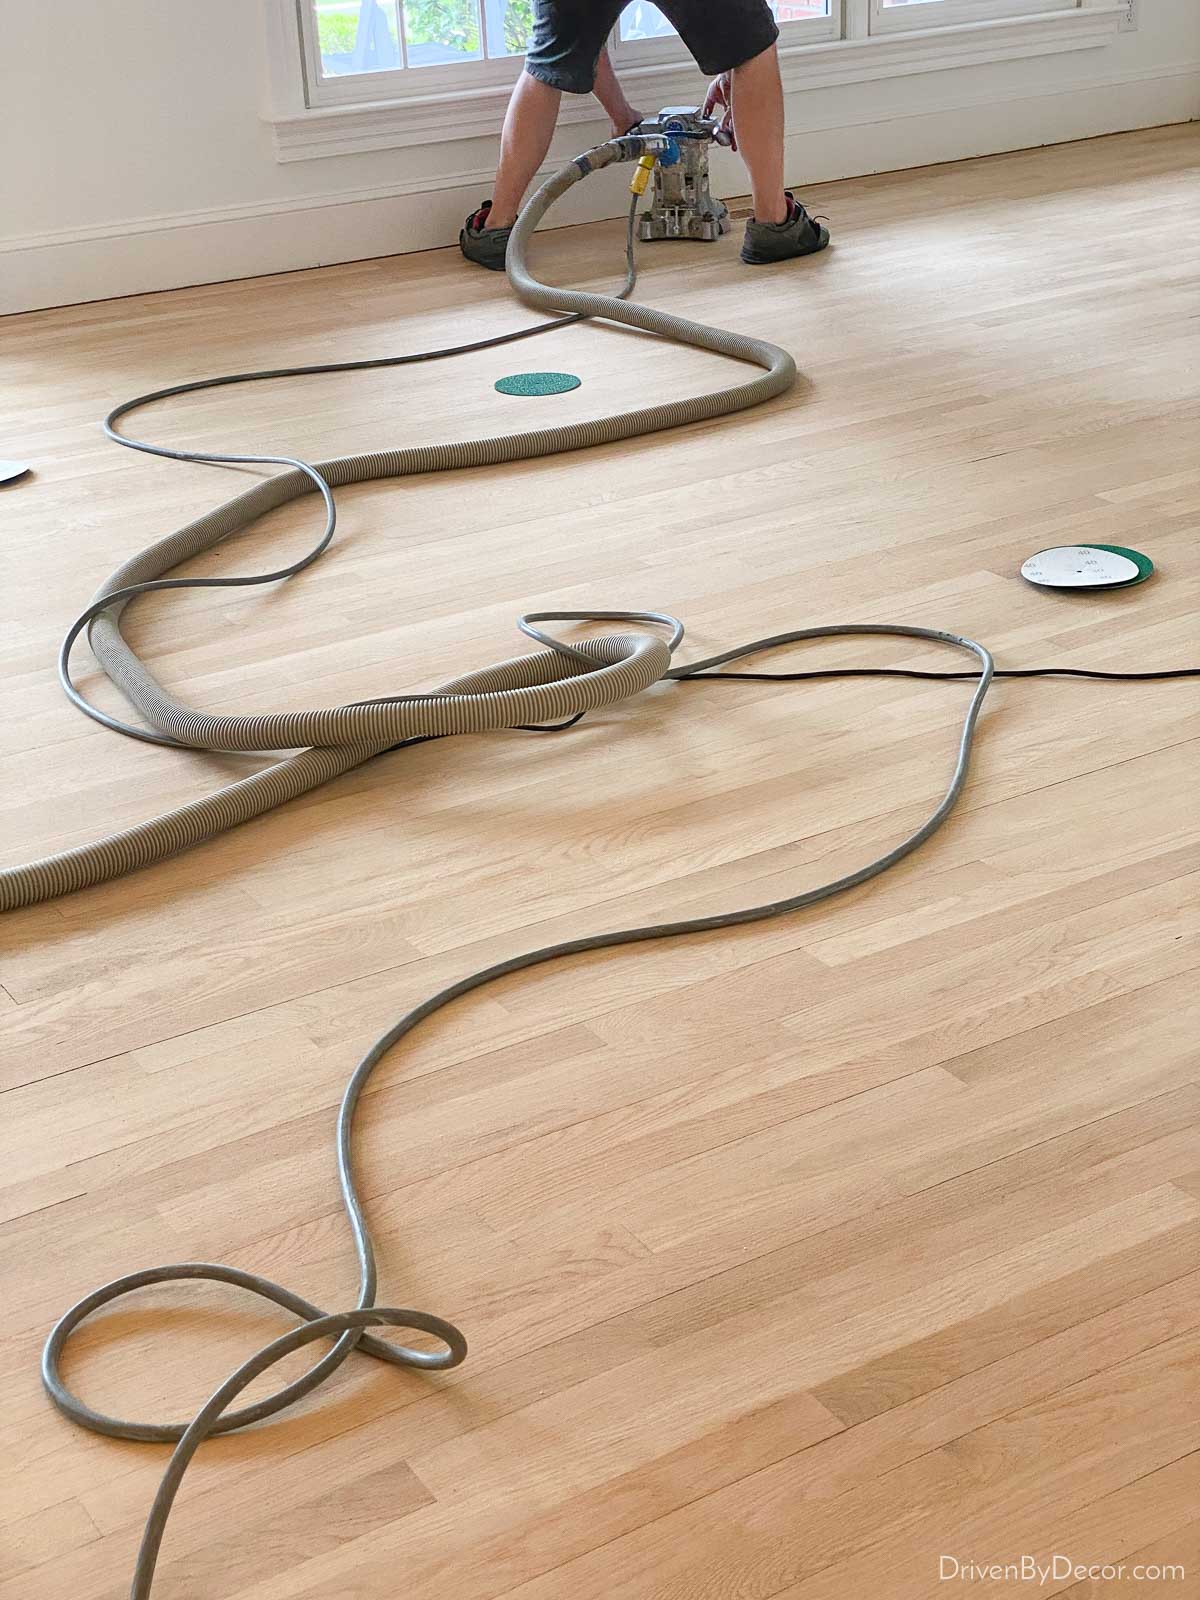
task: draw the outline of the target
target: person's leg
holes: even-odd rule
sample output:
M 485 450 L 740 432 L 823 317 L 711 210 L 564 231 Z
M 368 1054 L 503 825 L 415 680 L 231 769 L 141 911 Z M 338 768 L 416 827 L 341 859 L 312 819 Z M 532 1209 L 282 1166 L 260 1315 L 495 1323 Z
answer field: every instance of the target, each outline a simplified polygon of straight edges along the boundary
M 487 226 L 502 229 L 512 225 L 531 181 L 547 155 L 557 121 L 562 91 L 525 71 L 513 89 L 502 132 L 499 164 Z M 630 104 L 613 69 L 606 48 L 597 60 L 592 91 L 610 117 L 614 133 L 625 133 L 642 115 Z
M 785 195 L 783 162 L 784 104 L 776 44 L 771 44 L 768 48 L 731 71 L 733 119 L 738 145 L 751 181 L 755 217 L 758 221 L 778 224 L 788 220 L 789 203 Z
M 528 186 L 547 155 L 556 125 L 562 91 L 524 71 L 515 85 L 508 107 L 501 137 L 500 156 L 492 202 L 487 218 L 488 228 L 508 228 L 515 221 Z
M 704 73 L 721 77 L 722 99 L 729 96 L 737 144 L 751 179 L 756 219 L 770 223 L 785 222 L 789 214 L 789 202 L 785 199 L 783 169 L 784 105 L 776 45 L 779 30 L 766 0 L 725 0 L 718 6 L 707 0 L 658 0 Z
M 776 45 L 778 29 L 767 0 L 727 0 L 719 7 L 706 0 L 657 0 L 706 74 L 716 74 L 705 108 L 724 103 L 732 110 L 733 133 L 751 179 L 755 215 L 748 221 L 741 259 L 750 265 L 777 262 L 817 252 L 829 244 L 828 230 L 809 216 L 802 204 L 784 186 L 784 107 Z
M 588 94 L 594 87 L 606 37 L 622 7 L 623 0 L 534 0 L 532 34 L 522 74 L 511 95 L 502 134 L 500 159 L 493 198 L 471 214 L 460 234 L 460 246 L 467 259 L 495 270 L 503 270 L 509 231 L 516 219 L 529 184 L 546 157 L 555 129 L 562 93 Z M 625 101 L 607 60 L 604 103 L 614 117 L 629 108 L 631 123 L 637 115 Z

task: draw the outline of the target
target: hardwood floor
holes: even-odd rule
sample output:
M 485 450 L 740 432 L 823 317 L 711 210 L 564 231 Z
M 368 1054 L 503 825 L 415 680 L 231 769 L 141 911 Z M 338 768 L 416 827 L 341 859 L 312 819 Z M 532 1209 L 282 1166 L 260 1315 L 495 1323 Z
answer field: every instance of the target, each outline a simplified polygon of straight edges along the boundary
M 1005 683 L 995 687 L 963 808 L 917 858 L 826 908 L 761 927 L 575 962 L 506 982 L 436 1018 L 387 1062 L 366 1105 L 361 1149 L 386 1301 L 436 1310 L 466 1328 L 469 1362 L 440 1380 L 355 1361 L 285 1419 L 204 1446 L 170 1525 L 156 1592 L 164 1600 L 498 1600 L 915 1600 L 955 1590 L 939 1563 L 1126 1563 L 1126 1576 L 956 1579 L 974 1595 L 1192 1595 L 1200 1565 L 1200 1195 L 1196 684 Z M 345 491 L 337 541 L 318 567 L 275 593 L 194 592 L 141 604 L 129 632 L 175 690 L 206 709 L 275 710 L 421 688 L 517 651 L 512 618 L 531 607 L 666 607 L 683 615 L 694 655 L 776 630 L 839 620 L 901 620 L 975 635 L 1006 665 L 1069 664 L 1132 670 L 1199 662 L 1198 130 L 1180 127 L 827 186 L 804 197 L 830 218 L 837 248 L 785 270 L 750 272 L 722 245 L 642 249 L 642 299 L 786 343 L 806 378 L 786 400 L 724 423 L 551 461 Z M 9 917 L 1 924 L 0 1600 L 117 1600 L 166 1455 L 76 1432 L 50 1408 L 37 1380 L 40 1344 L 60 1311 L 100 1281 L 157 1262 L 207 1258 L 267 1272 L 330 1309 L 351 1304 L 356 1276 L 333 1180 L 333 1110 L 358 1055 L 404 1006 L 483 962 L 557 937 L 791 894 L 881 852 L 926 812 L 945 779 L 966 695 L 961 684 L 865 682 L 660 688 L 552 740 L 509 735 L 431 744 L 382 758 L 285 810 L 143 874 Z M 33 460 L 37 477 L 2 491 L 0 861 L 28 860 L 201 795 L 255 761 L 157 750 L 105 734 L 65 703 L 52 668 L 63 627 L 121 558 L 236 491 L 238 476 L 117 451 L 95 427 L 108 405 L 138 390 L 227 369 L 420 349 L 522 323 L 505 285 L 444 251 L 8 319 L 3 454 Z M 600 327 L 571 327 L 530 345 L 399 372 L 309 380 L 191 399 L 136 420 L 150 438 L 321 455 L 582 417 L 677 394 L 723 370 L 719 359 Z M 148 1293 L 84 1332 L 67 1374 L 99 1408 L 153 1420 L 184 1416 L 284 1320 L 217 1289 Z M 1085 539 L 1144 548 L 1160 569 L 1143 588 L 1083 598 L 1032 590 L 1016 569 L 1039 546 Z M 548 236 L 540 253 L 560 282 L 617 278 L 620 228 L 603 224 Z M 308 503 L 199 568 L 257 570 L 313 536 Z M 552 401 L 501 398 L 492 380 L 533 366 L 578 372 L 582 388 Z M 805 653 L 803 663 L 960 663 L 861 639 Z M 1186 1579 L 1135 1578 L 1145 1564 L 1182 1565 Z

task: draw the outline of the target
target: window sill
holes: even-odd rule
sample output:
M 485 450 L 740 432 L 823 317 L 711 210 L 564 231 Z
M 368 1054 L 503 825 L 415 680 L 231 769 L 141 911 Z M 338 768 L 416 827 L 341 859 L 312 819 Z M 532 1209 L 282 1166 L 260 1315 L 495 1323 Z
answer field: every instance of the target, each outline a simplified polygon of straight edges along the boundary
M 1112 41 L 1127 10 L 1124 0 L 1101 1 L 1078 9 L 784 48 L 780 51 L 785 92 L 792 93 L 892 77 L 1104 46 Z M 273 108 L 263 118 L 273 131 L 277 161 L 288 162 L 498 135 L 510 90 L 504 85 L 400 99 L 300 111 Z M 622 69 L 622 78 L 633 84 L 654 85 L 655 94 L 640 97 L 661 103 L 696 95 L 696 70 L 687 62 L 672 62 Z M 588 98 L 565 103 L 561 124 L 594 122 L 600 114 Z

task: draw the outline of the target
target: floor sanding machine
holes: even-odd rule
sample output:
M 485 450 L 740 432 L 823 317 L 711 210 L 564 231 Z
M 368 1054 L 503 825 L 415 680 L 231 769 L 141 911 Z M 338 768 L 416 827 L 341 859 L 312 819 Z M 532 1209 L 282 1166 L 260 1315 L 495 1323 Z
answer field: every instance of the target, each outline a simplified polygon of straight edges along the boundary
M 697 107 L 670 107 L 638 124 L 636 133 L 659 140 L 657 151 L 646 153 L 637 165 L 633 186 L 634 194 L 644 193 L 652 174 L 653 186 L 651 206 L 639 216 L 637 230 L 641 241 L 680 239 L 713 241 L 730 229 L 728 208 L 711 194 L 708 156 L 710 143 L 729 145 L 732 137 L 715 119 L 703 116 Z

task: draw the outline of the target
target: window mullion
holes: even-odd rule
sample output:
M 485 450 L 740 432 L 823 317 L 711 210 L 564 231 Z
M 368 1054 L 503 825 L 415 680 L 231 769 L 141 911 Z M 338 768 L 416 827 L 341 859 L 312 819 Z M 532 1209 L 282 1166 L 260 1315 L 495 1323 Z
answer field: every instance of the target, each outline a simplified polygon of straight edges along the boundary
M 870 29 L 870 0 L 844 0 L 843 38 L 849 39 L 864 39 L 868 37 Z
M 305 90 L 306 100 L 322 81 L 322 66 L 318 30 L 318 20 L 313 0 L 305 0 L 300 13 L 301 48 L 304 67 Z

